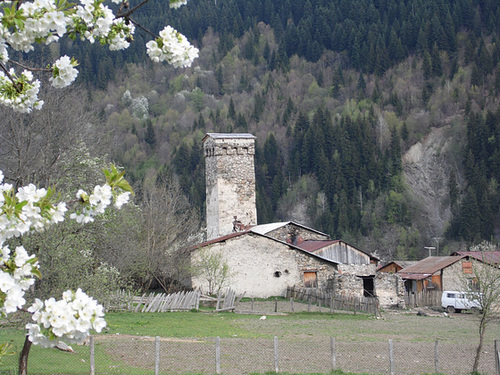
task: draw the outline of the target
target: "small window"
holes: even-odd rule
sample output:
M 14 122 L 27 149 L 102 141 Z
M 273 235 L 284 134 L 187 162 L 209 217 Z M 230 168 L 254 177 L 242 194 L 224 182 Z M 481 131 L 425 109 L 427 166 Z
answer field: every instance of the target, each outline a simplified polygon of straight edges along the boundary
M 455 294 L 453 293 L 447 293 L 447 298 L 455 298 Z
M 280 278 L 278 277 L 280 277 L 282 273 L 280 271 L 276 271 L 275 273 L 274 271 L 274 277 Z
M 465 260 L 462 264 L 463 273 L 468 274 L 472 274 L 473 272 L 472 266 L 472 262 L 466 261 Z
M 315 271 L 305 271 L 304 274 L 304 287 L 309 288 L 315 288 L 318 286 L 317 283 L 317 272 Z

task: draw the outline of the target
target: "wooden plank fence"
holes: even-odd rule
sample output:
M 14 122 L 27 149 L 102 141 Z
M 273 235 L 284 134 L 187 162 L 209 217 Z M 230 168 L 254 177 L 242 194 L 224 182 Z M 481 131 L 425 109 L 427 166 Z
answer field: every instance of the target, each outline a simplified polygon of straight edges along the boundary
M 132 303 L 135 307 L 134 312 L 156 312 L 179 311 L 188 311 L 194 309 L 198 311 L 201 292 L 197 290 L 195 291 L 183 291 L 171 294 L 161 293 L 154 293 L 144 294 L 139 297 L 134 297 Z
M 335 295 L 329 290 L 318 288 L 306 288 L 288 287 L 286 293 L 286 297 L 292 299 L 322 306 L 329 307 L 332 312 L 336 309 L 343 310 L 347 310 L 364 312 L 376 315 L 379 315 L 378 299 L 375 297 L 360 297 L 341 295 Z
M 410 308 L 421 307 L 427 306 L 432 307 L 441 306 L 441 301 L 442 291 L 432 290 L 425 290 L 418 292 L 409 292 L 405 293 L 405 297 L 404 298 L 406 306 Z
M 243 296 L 238 297 L 233 289 L 228 289 L 224 292 L 222 292 L 215 298 L 210 296 L 202 295 L 199 290 L 189 291 L 182 291 L 170 294 L 162 293 L 145 293 L 140 296 L 133 296 L 130 292 L 118 291 L 116 293 L 106 307 L 107 311 L 112 311 L 127 310 L 137 312 L 156 312 L 179 311 L 199 310 L 200 301 L 216 303 L 216 311 L 230 311 L 235 309 L 236 304 L 240 301 Z

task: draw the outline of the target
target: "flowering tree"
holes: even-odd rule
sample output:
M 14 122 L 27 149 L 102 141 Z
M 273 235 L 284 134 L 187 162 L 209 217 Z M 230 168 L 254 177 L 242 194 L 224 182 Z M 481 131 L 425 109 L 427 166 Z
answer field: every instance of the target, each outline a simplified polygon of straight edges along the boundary
M 124 172 L 120 172 L 113 166 L 110 171 L 105 171 L 106 183 L 95 187 L 91 194 L 79 189 L 73 202 L 58 202 L 54 189 L 39 189 L 31 184 L 14 191 L 13 186 L 3 182 L 3 175 L 0 171 L 0 249 L 1 253 L 0 266 L 0 314 L 5 315 L 15 312 L 19 309 L 32 313 L 33 322 L 26 325 L 28 332 L 21 355 L 19 373 L 26 373 L 28 353 L 32 343 L 48 347 L 56 346 L 60 340 L 72 343 L 80 342 L 87 337 L 91 328 L 100 333 L 105 324 L 103 307 L 79 289 L 75 292 L 69 290 L 63 293 L 62 299 L 57 301 L 53 298 L 43 301 L 36 299 L 35 303 L 25 310 L 25 292 L 35 282 L 35 278 L 40 276 L 37 258 L 27 253 L 23 246 L 18 246 L 12 251 L 6 243 L 10 238 L 22 236 L 32 230 L 41 231 L 48 226 L 62 222 L 68 216 L 79 223 L 87 223 L 93 221 L 95 216 L 102 213 L 113 203 L 119 209 L 129 200 L 132 189 L 123 176 Z
M 114 167 L 109 171 L 105 171 L 107 182 L 94 188 L 92 194 L 79 189 L 74 202 L 59 202 L 54 189 L 40 189 L 32 184 L 15 190 L 12 185 L 3 182 L 3 175 L 0 171 L 0 314 L 6 315 L 20 309 L 32 313 L 33 323 L 27 324 L 28 333 L 21 355 L 19 373 L 26 373 L 28 354 L 32 343 L 53 347 L 60 341 L 79 342 L 88 335 L 91 328 L 99 332 L 105 326 L 103 307 L 80 290 L 64 292 L 61 301 L 50 297 L 47 301 L 36 300 L 34 304 L 25 310 L 25 292 L 40 275 L 37 257 L 28 254 L 22 245 L 11 250 L 7 244 L 8 239 L 21 236 L 33 230 L 41 231 L 48 226 L 64 221 L 69 214 L 69 218 L 83 224 L 93 221 L 94 216 L 100 214 L 112 203 L 119 208 L 128 201 L 131 191 L 130 185 Z M 26 113 L 42 107 L 43 101 L 39 99 L 40 81 L 34 77 L 33 72 L 45 72 L 51 74 L 49 81 L 55 88 L 62 88 L 71 84 L 77 76 L 77 61 L 69 56 L 62 56 L 46 68 L 29 67 L 11 59 L 8 54 L 13 50 L 27 53 L 34 50 L 34 44 L 50 44 L 64 37 L 108 45 L 111 51 L 128 48 L 137 26 L 152 35 L 154 39 L 146 43 L 147 53 L 154 62 L 166 61 L 176 67 L 188 67 L 198 55 L 198 50 L 189 44 L 186 38 L 168 25 L 156 36 L 131 19 L 133 13 L 149 1 L 145 0 L 132 7 L 128 0 L 111 0 L 118 8 L 115 14 L 102 0 L 82 0 L 72 3 L 62 0 L 18 0 L 0 2 L 0 103 L 10 107 L 16 111 Z M 186 4 L 187 0 L 168 0 L 170 8 L 177 8 Z M 0 354 L 9 352 L 5 346 L 0 346 Z
M 166 61 L 176 67 L 188 67 L 198 55 L 198 50 L 190 44 L 184 36 L 168 25 L 156 36 L 134 21 L 131 17 L 136 10 L 146 4 L 149 0 L 143 0 L 138 5 L 131 7 L 128 0 L 110 0 L 119 5 L 116 15 L 102 0 L 81 0 L 75 3 L 71 3 L 64 0 L 20 0 L 1 3 L 0 48 L 0 103 L 12 107 L 15 111 L 26 112 L 41 108 L 43 101 L 39 99 L 40 80 L 34 78 L 32 71 L 43 71 L 51 74 L 50 81 L 53 86 L 59 88 L 66 87 L 74 81 L 78 74 L 76 67 L 78 63 L 72 58 L 63 55 L 47 68 L 37 69 L 30 68 L 8 58 L 10 49 L 23 52 L 31 52 L 35 43 L 51 44 L 63 37 L 85 40 L 91 43 L 98 42 L 103 45 L 108 45 L 111 50 L 118 50 L 127 48 L 132 40 L 137 26 L 153 35 L 153 40 L 146 43 L 147 53 L 154 62 Z M 169 7 L 177 8 L 185 4 L 188 0 L 169 0 Z M 24 69 L 20 72 L 15 70 L 13 66 Z

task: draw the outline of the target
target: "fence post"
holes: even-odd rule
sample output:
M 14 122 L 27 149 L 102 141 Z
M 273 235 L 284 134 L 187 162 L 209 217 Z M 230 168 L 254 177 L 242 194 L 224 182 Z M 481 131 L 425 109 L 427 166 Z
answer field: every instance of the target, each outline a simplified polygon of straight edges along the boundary
M 435 342 L 435 372 L 436 374 L 439 373 L 439 342 L 437 339 Z
M 308 296 L 308 313 L 312 312 L 311 311 L 311 298 L 312 297 Z
M 159 375 L 160 365 L 160 338 L 161 337 L 157 336 L 155 338 L 155 375 Z
M 251 301 L 251 311 L 254 311 L 254 298 L 252 298 Z
M 220 338 L 218 335 L 216 338 L 216 374 L 220 374 L 221 373 L 220 364 Z
M 276 335 L 274 338 L 274 354 L 275 368 L 275 372 L 278 373 L 279 373 L 279 360 L 278 343 L 278 338 Z
M 90 336 L 90 344 L 89 342 L 90 348 L 90 375 L 95 375 L 95 340 L 94 336 Z
M 335 298 L 334 296 L 331 297 L 330 306 L 330 313 L 333 314 L 334 312 L 335 306 L 334 308 Z
M 277 313 L 278 309 L 278 300 L 279 299 L 275 298 L 275 313 Z
M 221 292 L 220 290 L 217 296 L 217 299 L 216 310 L 219 310 L 220 308 L 221 296 Z
M 500 344 L 499 340 L 496 340 L 494 341 L 495 345 L 495 359 L 496 375 L 500 375 Z
M 337 366 L 336 363 L 336 355 L 335 340 L 332 336 L 330 339 L 331 347 L 331 353 L 332 367 L 332 371 L 335 371 Z
M 294 301 L 292 296 L 290 299 L 291 309 L 292 313 L 294 313 Z
M 395 374 L 394 365 L 394 361 L 393 344 L 393 340 L 391 339 L 389 339 L 389 354 L 390 370 L 390 374 L 393 375 Z

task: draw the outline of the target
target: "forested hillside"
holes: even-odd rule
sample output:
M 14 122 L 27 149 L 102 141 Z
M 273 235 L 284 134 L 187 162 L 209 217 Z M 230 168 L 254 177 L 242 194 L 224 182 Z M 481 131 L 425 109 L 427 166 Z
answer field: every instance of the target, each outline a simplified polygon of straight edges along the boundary
M 150 63 L 137 42 L 128 51 L 112 53 L 98 46 L 83 46 L 76 42 L 60 45 L 61 52 L 70 48 L 81 63 L 80 84 L 86 88 L 104 128 L 113 138 L 112 158 L 125 167 L 139 194 L 146 183 L 173 176 L 203 219 L 204 211 L 204 165 L 201 140 L 206 132 L 250 132 L 258 137 L 256 162 L 259 223 L 292 219 L 331 234 L 332 238 L 342 239 L 385 258 L 416 259 L 426 254 L 424 246 L 438 246 L 440 254 L 457 250 L 465 244 L 493 238 L 498 230 L 500 165 L 500 3 L 496 0 L 313 0 L 193 0 L 177 12 L 170 11 L 163 0 L 150 0 L 147 11 L 137 14 L 137 20 L 156 32 L 166 19 L 200 48 L 200 57 L 190 69 L 183 70 Z

